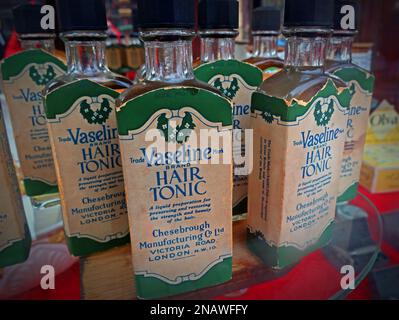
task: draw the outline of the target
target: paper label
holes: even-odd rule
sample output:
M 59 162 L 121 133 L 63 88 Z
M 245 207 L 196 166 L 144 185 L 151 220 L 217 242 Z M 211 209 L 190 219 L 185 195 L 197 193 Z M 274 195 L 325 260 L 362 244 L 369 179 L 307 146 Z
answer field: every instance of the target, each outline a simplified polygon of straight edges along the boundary
M 257 92 L 252 97 L 252 123 L 254 130 L 254 169 L 249 178 L 249 201 L 248 224 L 251 233 L 270 247 L 303 250 L 315 244 L 334 220 L 341 162 L 344 146 L 350 94 L 346 88 L 339 94 L 333 82 L 329 79 L 323 88 L 308 103 L 298 102 L 294 99 L 290 104 L 282 99 L 265 95 Z M 281 257 L 279 263 L 284 264 Z
M 42 50 L 27 50 L 5 59 L 1 64 L 1 69 L 2 85 L 8 106 L 14 132 L 15 140 L 24 181 L 26 193 L 30 196 L 34 196 L 57 191 L 57 185 L 55 172 L 45 115 L 43 105 L 43 100 L 42 91 L 48 82 L 61 75 L 65 72 L 65 66 L 62 61 Z
M 390 103 L 386 100 L 383 100 L 373 113 L 370 115 L 369 124 L 369 128 L 367 134 L 366 143 L 367 145 L 382 144 L 399 144 L 399 112 L 396 110 L 394 105 Z
M 149 285 L 159 286 L 159 295 L 169 295 L 178 292 L 180 286 L 193 289 L 214 284 L 219 281 L 225 281 L 231 277 L 232 235 L 231 205 L 232 191 L 231 138 L 231 106 L 228 100 L 206 90 L 190 87 L 175 87 L 151 91 L 135 98 L 118 108 L 117 115 L 130 222 L 134 270 L 138 284 L 139 297 L 149 297 L 145 292 Z M 199 142 L 201 131 L 212 129 L 212 138 L 216 141 L 227 141 L 228 145 L 212 147 L 208 139 Z M 227 272 L 219 276 L 217 281 L 211 274 L 216 267 L 227 263 Z M 222 159 L 220 163 L 208 163 L 218 158 Z M 224 156 L 229 161 L 226 165 L 222 160 Z M 196 284 L 195 280 L 201 280 L 203 284 Z M 167 290 L 161 289 L 169 285 Z
M 250 116 L 251 100 L 252 94 L 262 82 L 263 76 L 262 71 L 253 65 L 235 60 L 220 60 L 218 61 L 204 64 L 195 69 L 195 75 L 197 79 L 208 83 L 220 90 L 223 94 L 233 102 L 233 130 L 242 130 L 241 134 L 233 133 L 233 157 L 237 158 L 246 154 L 246 152 L 252 152 L 249 150 L 245 150 L 245 135 L 243 131 L 250 128 Z M 246 200 L 248 192 L 248 175 L 234 175 L 233 200 L 233 208 L 237 207 Z M 242 208 L 239 213 L 246 213 L 248 208 Z M 242 166 L 236 164 L 235 169 Z
M 359 183 L 361 167 L 368 126 L 368 122 L 374 85 L 374 77 L 362 69 L 355 67 L 343 67 L 334 71 L 333 74 L 346 82 L 350 90 L 352 96 L 348 118 L 347 127 L 346 139 L 344 151 L 344 155 L 342 160 L 340 184 L 338 201 L 349 201 L 355 198 L 357 194 L 357 187 Z
M 25 223 L 24 210 L 20 193 L 17 179 L 10 151 L 1 108 L 0 109 L 0 189 L 0 252 L 17 242 L 23 240 L 25 236 Z
M 118 92 L 105 87 L 88 80 L 80 80 L 60 87 L 47 95 L 45 105 L 60 191 L 65 230 L 68 237 L 87 238 L 102 243 L 112 240 L 122 238 L 128 234 L 128 223 L 120 152 L 114 107 Z

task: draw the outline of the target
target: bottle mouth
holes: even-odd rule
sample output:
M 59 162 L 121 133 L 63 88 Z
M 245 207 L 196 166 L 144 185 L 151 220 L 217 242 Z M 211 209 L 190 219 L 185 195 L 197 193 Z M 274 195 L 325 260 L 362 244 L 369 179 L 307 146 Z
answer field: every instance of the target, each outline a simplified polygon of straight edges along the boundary
M 75 31 L 70 31 L 62 33 L 60 35 L 62 39 L 70 41 L 76 40 L 77 41 L 87 41 L 100 40 L 104 40 L 108 37 L 105 31 L 95 31 L 81 30 L 77 30 Z
M 205 30 L 201 30 L 199 31 L 199 35 L 203 38 L 236 38 L 239 34 L 238 30 L 232 29 L 207 29 Z
M 22 40 L 40 40 L 51 39 L 55 39 L 56 37 L 57 36 L 53 33 L 33 33 L 29 34 L 18 34 L 18 38 Z
M 280 31 L 266 30 L 260 30 L 256 31 L 253 31 L 252 34 L 254 36 L 278 36 L 280 33 Z
M 333 30 L 333 36 L 338 37 L 353 37 L 357 35 L 358 34 L 358 30 Z
M 194 38 L 196 34 L 193 29 L 156 29 L 150 28 L 152 29 L 141 29 L 139 33 L 140 37 L 143 41 L 161 41 L 168 42 L 166 41 L 185 40 L 190 40 Z
M 306 26 L 307 27 L 284 27 L 282 31 L 282 34 L 286 37 L 294 36 L 299 37 L 326 37 L 330 36 L 333 32 L 333 29 L 324 27 L 314 26 L 310 27 Z

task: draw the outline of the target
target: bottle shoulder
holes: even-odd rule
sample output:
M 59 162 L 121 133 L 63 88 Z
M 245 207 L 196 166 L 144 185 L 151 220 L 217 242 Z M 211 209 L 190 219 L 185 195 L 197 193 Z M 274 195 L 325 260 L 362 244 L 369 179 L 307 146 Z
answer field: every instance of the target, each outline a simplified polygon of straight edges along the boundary
M 275 67 L 277 68 L 281 68 L 281 70 L 284 66 L 284 62 L 283 60 L 276 57 L 277 58 L 269 58 L 255 57 L 251 57 L 244 60 L 243 61 L 250 64 L 254 65 L 259 68 L 263 71 L 269 68 Z
M 92 81 L 96 83 L 117 91 L 121 91 L 128 88 L 133 84 L 130 80 L 120 75 L 116 74 L 112 72 L 105 73 L 91 76 L 75 74 L 73 73 L 68 74 L 68 73 L 56 78 L 47 85 L 44 91 L 46 95 L 61 87 L 62 86 L 66 85 L 75 81 L 86 79 Z
M 332 81 L 339 90 L 347 87 L 345 82 L 334 76 L 325 73 L 315 72 L 302 72 L 286 69 L 284 69 L 267 79 L 260 86 L 258 91 L 268 95 L 288 100 L 295 99 L 304 101 L 308 101 L 320 91 L 326 84 L 328 80 Z
M 332 61 L 327 61 L 326 64 L 326 72 L 332 74 L 338 70 L 348 68 L 354 68 L 363 72 L 364 73 L 370 74 L 370 72 L 362 67 L 351 62 L 347 62 L 343 63 Z
M 204 82 L 194 79 L 173 83 L 168 82 L 152 81 L 143 81 L 132 86 L 121 94 L 117 102 L 119 106 L 137 97 L 153 91 L 158 89 L 167 88 L 192 87 L 201 89 L 209 91 L 221 97 L 225 98 L 225 96 L 218 90 L 212 86 Z

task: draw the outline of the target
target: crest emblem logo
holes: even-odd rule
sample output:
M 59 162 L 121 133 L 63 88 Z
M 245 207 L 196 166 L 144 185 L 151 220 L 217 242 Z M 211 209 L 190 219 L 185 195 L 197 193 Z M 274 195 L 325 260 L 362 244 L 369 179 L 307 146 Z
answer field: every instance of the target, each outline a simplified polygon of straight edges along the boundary
M 111 104 L 109 99 L 102 97 L 86 97 L 80 104 L 80 112 L 85 120 L 91 124 L 103 124 L 107 121 L 112 110 Z
M 56 74 L 53 67 L 50 65 L 38 65 L 37 67 L 32 65 L 29 69 L 29 74 L 32 80 L 38 85 L 43 86 L 45 85 L 55 78 Z
M 317 102 L 315 107 L 314 114 L 315 119 L 318 126 L 327 126 L 331 119 L 334 112 L 334 103 L 333 99 L 329 98 L 323 98 Z
M 236 95 L 240 88 L 238 81 L 236 77 L 231 77 L 229 78 L 225 78 L 222 82 L 222 78 L 219 78 L 214 81 L 213 86 L 220 91 L 227 97 L 231 99 L 233 99 Z
M 166 142 L 172 142 L 182 144 L 186 142 L 189 138 L 193 129 L 195 129 L 196 126 L 193 120 L 191 113 L 185 111 L 185 114 L 181 121 L 180 125 L 176 125 L 176 127 L 172 127 L 170 119 L 168 119 L 165 113 L 161 114 L 158 119 L 157 124 L 157 128 L 165 139 Z

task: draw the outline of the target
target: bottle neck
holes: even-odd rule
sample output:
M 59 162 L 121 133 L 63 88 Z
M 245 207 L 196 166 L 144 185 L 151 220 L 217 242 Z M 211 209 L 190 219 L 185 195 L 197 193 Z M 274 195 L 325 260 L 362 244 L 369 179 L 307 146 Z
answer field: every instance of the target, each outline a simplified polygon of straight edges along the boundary
M 201 62 L 205 63 L 220 60 L 227 60 L 235 58 L 235 37 L 237 36 L 237 32 L 232 30 L 207 30 L 202 32 L 201 33 Z
M 20 35 L 19 38 L 21 45 L 22 49 L 24 50 L 37 49 L 41 49 L 46 51 L 52 54 L 55 52 L 55 35 L 53 34 L 30 34 L 28 35 Z
M 192 39 L 194 35 L 194 32 L 190 30 L 169 30 L 157 31 L 146 30 L 141 35 L 144 42 L 145 54 L 145 60 L 146 80 L 151 81 L 170 82 L 175 83 L 194 79 L 192 49 Z
M 278 39 L 278 35 L 276 34 L 266 34 L 254 33 L 253 36 L 253 56 L 255 57 L 266 58 L 276 58 L 278 53 L 278 45 L 277 43 Z
M 335 36 L 335 35 L 329 39 L 328 45 L 327 56 L 327 60 L 335 62 L 344 63 L 350 63 L 352 60 L 352 47 L 354 39 L 353 36 Z
M 107 66 L 105 53 L 106 45 L 105 41 L 106 37 L 105 33 L 99 32 L 91 33 L 72 32 L 64 35 L 65 46 L 67 62 L 68 73 L 78 74 L 88 76 L 98 76 L 98 75 L 110 72 Z
M 330 30 L 316 29 L 292 29 L 284 32 L 287 37 L 285 63 L 286 67 L 301 71 L 308 70 L 318 72 L 323 72 L 325 63 L 328 38 L 330 34 Z

